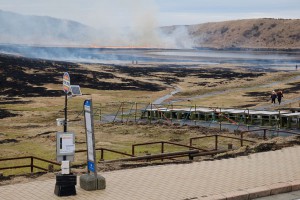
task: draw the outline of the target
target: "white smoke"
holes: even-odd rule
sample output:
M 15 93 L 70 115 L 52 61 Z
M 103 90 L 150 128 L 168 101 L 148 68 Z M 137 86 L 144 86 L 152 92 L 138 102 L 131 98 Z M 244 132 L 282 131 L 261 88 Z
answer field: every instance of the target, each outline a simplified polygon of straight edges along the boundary
M 98 17 L 98 23 L 96 26 L 99 30 L 100 34 L 98 35 L 100 46 L 155 46 L 160 43 L 160 39 L 157 33 L 158 23 L 156 17 L 158 12 L 157 8 L 152 0 L 115 0 L 113 1 L 105 1 L 104 5 L 101 9 L 100 13 Z
M 189 36 L 187 29 L 183 26 L 176 28 L 172 31 L 167 33 L 161 30 L 158 25 L 158 21 L 159 9 L 154 0 L 98 0 L 85 2 L 86 12 L 82 13 L 76 13 L 75 9 L 73 15 L 77 16 L 78 21 L 90 21 L 89 26 L 85 26 L 81 24 L 72 22 L 65 20 L 57 20 L 53 18 L 34 16 L 9 14 L 9 20 L 7 20 L 6 12 L 0 12 L 0 20 L 1 24 L 0 31 L 0 43 L 11 43 L 37 45 L 70 46 L 121 47 L 178 48 L 191 48 L 193 43 Z M 70 4 L 68 12 L 72 13 L 72 5 Z M 83 0 L 75 0 L 73 4 L 81 2 Z M 64 2 L 62 6 L 67 7 Z M 6 20 L 10 22 L 5 24 Z M 71 19 L 70 15 L 68 18 Z
M 189 48 L 194 48 L 194 42 L 192 38 L 193 37 L 190 37 L 187 27 L 183 26 L 178 26 L 174 27 L 171 28 L 173 28 L 171 32 L 167 33 L 161 32 L 161 38 L 163 38 L 166 47 L 169 48 L 190 49 Z

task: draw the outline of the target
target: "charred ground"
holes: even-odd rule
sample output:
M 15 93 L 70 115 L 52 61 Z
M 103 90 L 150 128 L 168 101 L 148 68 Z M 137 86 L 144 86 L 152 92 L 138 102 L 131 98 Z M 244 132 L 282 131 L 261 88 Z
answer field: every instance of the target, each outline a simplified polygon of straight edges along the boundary
M 193 66 L 187 67 L 180 65 L 159 65 L 156 67 L 144 67 L 142 66 L 136 67 L 116 65 L 110 65 L 102 66 L 102 71 L 92 71 L 85 68 L 78 64 L 74 63 L 34 59 L 6 55 L 0 54 L 0 91 L 2 96 L 11 97 L 55 97 L 62 96 L 63 92 L 59 89 L 46 88 L 46 84 L 55 84 L 59 85 L 62 83 L 61 76 L 67 70 L 72 76 L 72 82 L 80 84 L 81 87 L 100 90 L 122 90 L 145 91 L 160 91 L 173 84 L 180 83 L 182 78 L 191 77 L 205 79 L 223 79 L 231 81 L 237 79 L 252 79 L 264 75 L 264 72 L 259 73 L 247 72 L 236 72 L 230 69 L 216 68 L 193 68 Z M 199 81 L 198 85 L 206 86 L 207 82 L 203 81 Z M 110 82 L 105 80 L 108 79 L 114 79 L 118 82 Z M 116 74 L 123 74 L 127 76 L 125 77 Z M 154 79 L 157 83 L 152 82 Z M 222 84 L 224 81 L 220 81 Z

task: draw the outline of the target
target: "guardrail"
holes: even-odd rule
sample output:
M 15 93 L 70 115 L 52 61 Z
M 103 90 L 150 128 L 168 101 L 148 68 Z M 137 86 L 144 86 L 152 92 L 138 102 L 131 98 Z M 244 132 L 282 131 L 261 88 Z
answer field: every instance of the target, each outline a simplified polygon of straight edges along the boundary
M 171 159 L 179 157 L 183 157 L 187 156 L 191 161 L 195 156 L 200 156 L 213 155 L 219 153 L 226 152 L 227 150 L 218 150 L 219 142 L 219 138 L 228 138 L 240 141 L 240 146 L 243 146 L 244 141 L 253 143 L 257 142 L 252 140 L 244 139 L 244 134 L 254 132 L 263 131 L 264 135 L 264 139 L 266 139 L 266 133 L 269 129 L 258 129 L 254 130 L 245 131 L 240 133 L 240 138 L 230 136 L 218 135 L 219 134 L 212 135 L 202 136 L 190 138 L 190 143 L 187 145 L 166 141 L 151 142 L 134 144 L 132 146 L 132 150 L 131 154 L 126 153 L 110 149 L 104 148 L 96 148 L 95 150 L 101 152 L 100 161 L 104 161 L 104 156 L 105 152 L 110 152 L 129 157 L 130 158 L 123 158 L 114 160 L 106 161 L 104 162 L 127 161 L 145 160 L 147 161 L 161 159 L 161 160 L 166 159 Z M 38 166 L 34 164 L 34 160 L 37 160 L 49 163 L 50 164 L 60 166 L 60 163 L 55 162 L 33 156 L 23 156 L 25 157 L 10 158 L 6 158 L 0 159 L 0 162 L 12 160 L 26 159 L 30 159 L 30 164 L 24 165 L 20 165 L 5 167 L 0 168 L 0 170 L 14 169 L 19 168 L 30 168 L 30 172 L 33 174 L 34 168 L 39 169 L 45 171 L 49 171 L 49 166 L 48 169 Z M 160 150 L 160 154 L 149 155 L 141 156 L 137 156 L 135 151 L 137 146 L 152 145 L 155 144 L 160 144 L 161 148 Z M 210 137 L 215 137 L 215 147 L 213 150 L 209 150 L 193 146 L 193 141 Z M 167 144 L 175 146 L 184 147 L 188 149 L 187 151 L 180 151 L 168 153 L 165 153 L 165 145 Z M 287 133 L 296 135 L 300 135 L 299 133 L 289 132 L 291 131 L 284 131 Z M 76 150 L 75 153 L 86 152 L 88 150 Z M 232 145 L 228 145 L 228 149 L 232 149 Z M 274 131 L 273 129 L 268 131 Z
M 222 138 L 228 138 L 238 140 L 240 141 L 240 145 L 241 147 L 243 146 L 243 142 L 245 141 L 249 142 L 256 143 L 256 141 L 245 139 L 243 137 L 243 133 L 241 133 L 241 138 L 231 137 L 233 136 L 216 135 L 218 134 L 212 135 L 202 136 L 190 138 L 190 146 L 193 146 L 193 141 L 196 140 L 212 137 L 216 138 L 215 139 L 215 146 L 214 150 L 218 150 L 218 144 L 219 140 L 217 139 Z
M 149 142 L 143 143 L 133 144 L 132 147 L 132 155 L 135 156 L 135 147 L 138 146 L 142 146 L 156 144 L 161 144 L 161 153 L 164 153 L 165 145 L 166 144 L 168 144 L 176 146 L 185 147 L 189 149 L 194 149 L 204 151 L 208 151 L 208 150 L 196 147 L 185 145 L 177 143 L 170 142 L 166 141 L 158 141 L 156 142 Z
M 48 160 L 40 158 L 33 156 L 24 156 L 22 157 L 8 158 L 4 158 L 0 159 L 0 163 L 6 161 L 10 161 L 21 160 L 30 159 L 30 163 L 29 164 L 17 165 L 6 167 L 0 167 L 0 170 L 16 169 L 21 168 L 30 168 L 30 173 L 33 173 L 35 168 L 38 169 L 45 171 L 54 171 L 53 165 L 60 166 L 61 166 L 61 164 L 57 162 L 55 162 Z M 104 152 L 106 151 L 115 153 L 131 157 L 135 157 L 133 155 L 117 151 L 109 149 L 103 148 L 96 148 L 95 150 L 101 151 L 101 160 L 104 160 Z M 45 162 L 49 164 L 47 169 L 40 166 L 38 166 L 33 162 L 36 160 L 37 160 Z M 86 150 L 78 150 L 74 153 L 87 152 L 87 150 Z
M 8 158 L 6 158 L 0 159 L 0 162 L 8 161 L 13 160 L 19 160 L 26 159 L 30 159 L 30 164 L 26 165 L 20 165 L 5 167 L 1 167 L 0 170 L 14 169 L 21 168 L 30 168 L 30 173 L 32 173 L 34 172 L 34 168 L 39 169 L 45 171 L 49 171 L 53 170 L 53 167 L 48 166 L 48 169 L 38 166 L 34 164 L 34 160 L 38 160 L 41 161 L 54 165 L 60 166 L 60 164 L 59 163 L 44 159 L 33 156 L 23 156 L 25 157 Z
M 293 132 L 291 131 L 277 129 L 273 129 L 261 128 L 263 129 L 259 129 L 244 131 L 240 133 L 242 134 L 246 133 L 259 132 L 263 132 L 263 139 L 266 140 L 267 138 L 267 132 L 277 132 L 278 134 L 280 133 L 284 133 L 292 135 L 296 135 L 300 136 L 300 133 Z
M 191 160 L 192 155 L 200 152 L 198 151 L 200 150 L 187 150 L 189 151 L 184 151 L 168 153 L 163 153 L 159 154 L 149 155 L 142 156 L 129 158 L 120 159 L 105 161 L 105 163 L 116 162 L 133 161 L 138 161 L 145 160 L 147 161 L 163 159 L 172 159 L 174 158 L 188 156 Z
M 97 148 L 94 150 L 102 152 L 101 153 L 100 160 L 104 160 L 104 152 L 106 151 L 118 154 L 127 156 L 132 157 L 136 157 L 133 155 L 122 152 L 110 149 L 104 148 Z M 88 151 L 86 150 L 76 150 L 75 153 L 86 152 Z

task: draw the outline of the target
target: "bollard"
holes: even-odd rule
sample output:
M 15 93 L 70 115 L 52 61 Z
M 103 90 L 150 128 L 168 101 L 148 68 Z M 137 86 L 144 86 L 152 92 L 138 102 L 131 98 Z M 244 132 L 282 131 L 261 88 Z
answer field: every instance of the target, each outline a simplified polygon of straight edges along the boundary
M 215 135 L 215 150 L 218 150 L 218 135 Z
M 263 134 L 263 139 L 266 140 L 267 139 L 266 136 L 266 129 L 263 129 L 264 133 Z
M 54 172 L 54 168 L 53 164 L 49 164 L 48 167 L 48 172 Z

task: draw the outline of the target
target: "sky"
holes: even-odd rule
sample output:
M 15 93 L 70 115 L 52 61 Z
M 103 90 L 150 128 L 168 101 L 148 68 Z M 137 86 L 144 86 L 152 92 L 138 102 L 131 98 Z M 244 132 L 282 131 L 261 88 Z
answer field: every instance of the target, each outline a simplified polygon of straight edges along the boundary
M 104 26 L 138 26 L 142 24 L 147 20 L 147 24 L 151 24 L 151 26 L 188 25 L 193 24 L 240 19 L 259 18 L 275 18 L 300 19 L 300 0 L 0 0 L 0 9 L 6 11 L 11 11 L 22 14 L 45 16 L 73 20 L 100 29 Z

